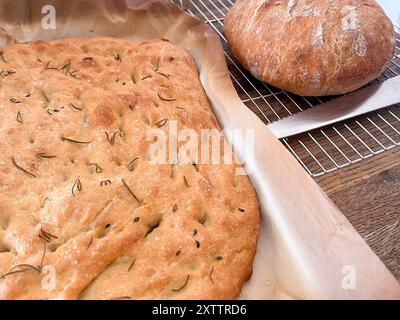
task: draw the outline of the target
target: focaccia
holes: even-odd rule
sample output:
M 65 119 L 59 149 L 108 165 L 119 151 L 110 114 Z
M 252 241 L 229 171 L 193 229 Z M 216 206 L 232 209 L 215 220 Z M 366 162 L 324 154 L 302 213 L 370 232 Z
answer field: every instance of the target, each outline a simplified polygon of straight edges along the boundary
M 232 299 L 240 293 L 243 283 L 251 276 L 259 229 L 259 209 L 255 193 L 247 177 L 236 175 L 237 164 L 167 163 L 151 163 L 147 152 L 151 143 L 146 137 L 149 130 L 155 128 L 168 133 L 169 124 L 176 120 L 179 129 L 220 129 L 201 85 L 195 63 L 186 51 L 165 40 L 151 40 L 140 42 L 107 38 L 43 41 L 5 46 L 0 54 L 0 299 Z

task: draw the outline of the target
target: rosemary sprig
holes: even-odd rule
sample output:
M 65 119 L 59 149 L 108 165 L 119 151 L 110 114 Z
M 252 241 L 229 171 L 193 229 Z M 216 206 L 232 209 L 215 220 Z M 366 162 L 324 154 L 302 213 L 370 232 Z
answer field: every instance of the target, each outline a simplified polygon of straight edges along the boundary
M 36 177 L 36 175 L 23 168 L 19 165 L 16 162 L 13 156 L 12 158 L 12 162 L 15 167 L 25 173 L 33 177 Z
M 22 116 L 21 111 L 18 111 L 17 116 L 17 118 L 16 118 L 18 122 L 23 123 L 23 119 Z
M 60 68 L 57 70 L 59 71 L 65 75 L 68 75 L 76 79 L 80 79 L 79 78 L 76 74 L 79 70 L 77 70 L 71 71 L 71 64 L 69 63 L 64 65 Z
M 75 109 L 81 111 L 84 109 L 82 108 L 80 108 L 75 105 L 76 104 L 70 103 L 70 107 L 71 106 Z
M 127 169 L 128 167 L 129 171 L 133 171 L 136 167 L 136 166 L 135 162 L 141 158 L 137 156 L 138 157 L 136 157 L 127 164 Z
M 67 141 L 72 143 L 83 144 L 88 144 L 91 142 L 89 141 L 81 141 L 65 137 L 62 136 L 61 139 L 63 141 Z
M 128 269 L 128 272 L 131 270 L 135 262 L 135 259 L 133 259 Z
M 89 166 L 95 166 L 95 172 L 98 173 L 100 173 L 104 170 L 96 163 L 89 163 L 88 167 Z
M 175 255 L 175 256 L 179 256 L 181 254 L 181 250 L 178 250 Z
M 178 205 L 175 203 L 172 208 L 172 212 L 175 213 L 178 209 Z
M 160 93 L 158 93 L 158 97 L 161 99 L 159 100 L 171 102 L 173 101 L 175 101 L 178 99 L 174 98 L 166 98 L 160 95 Z
M 181 291 L 184 287 L 185 288 L 189 280 L 190 276 L 191 275 L 187 275 L 186 279 L 185 280 L 185 281 L 182 286 L 177 289 L 172 289 L 172 291 L 177 292 Z
M 82 59 L 84 60 L 82 61 L 93 61 L 93 57 L 86 57 Z
M 55 155 L 50 155 L 45 152 L 40 152 L 42 153 L 38 153 L 37 152 L 36 157 L 46 159 L 54 158 L 57 156 Z
M 100 186 L 104 186 L 102 185 L 106 186 L 110 184 L 112 184 L 111 180 L 104 180 L 100 182 Z
M 161 120 L 156 123 L 155 124 L 156 127 L 160 128 L 164 126 L 168 121 L 168 119 L 163 119 Z
M 222 260 L 224 258 L 221 256 L 217 256 L 214 258 L 218 261 Z
M 245 209 L 241 208 L 239 208 L 237 209 L 241 212 L 245 212 Z
M 195 240 L 195 242 L 196 248 L 200 248 L 200 242 L 197 240 Z
M 193 231 L 193 237 L 197 235 L 198 231 L 199 230 L 195 229 Z
M 135 223 L 139 222 L 140 218 L 141 217 L 135 217 L 133 221 L 135 222 L 133 223 Z
M 196 162 L 195 163 L 193 160 L 192 165 L 195 169 L 198 173 L 199 172 L 199 168 Z
M 119 296 L 121 297 L 116 297 L 109 299 L 112 300 L 129 300 L 133 299 L 129 296 Z
M 128 191 L 136 201 L 140 203 L 142 201 L 139 201 L 139 200 L 128 185 L 124 179 L 122 177 L 122 180 L 123 184 Z
M 36 266 L 29 264 L 24 263 L 13 266 L 9 271 L 4 274 L 0 276 L 0 278 L 4 278 L 7 276 L 18 273 L 25 272 L 30 270 L 34 270 L 40 274 L 42 271 L 44 259 L 46 252 L 47 248 L 46 243 L 52 240 L 50 239 L 53 238 L 57 238 L 56 236 L 49 234 L 51 233 L 45 232 L 41 227 L 41 231 L 39 235 L 43 242 L 43 253 L 41 259 L 40 265 Z M 23 268 L 18 270 L 17 271 L 18 268 Z
M 71 190 L 74 197 L 75 197 L 75 194 L 74 191 L 76 185 L 78 191 L 82 191 L 83 187 L 82 189 L 82 184 L 79 178 L 74 182 L 74 183 Z

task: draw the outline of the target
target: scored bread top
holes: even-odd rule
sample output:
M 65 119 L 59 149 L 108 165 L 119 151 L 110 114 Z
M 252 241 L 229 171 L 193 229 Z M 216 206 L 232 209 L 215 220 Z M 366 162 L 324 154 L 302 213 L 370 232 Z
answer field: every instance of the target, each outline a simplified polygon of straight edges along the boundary
M 354 91 L 375 78 L 384 70 L 393 56 L 395 48 L 395 35 L 393 25 L 381 7 L 373 0 L 238 0 L 226 16 L 224 23 L 224 33 L 235 58 L 257 78 L 279 88 L 301 95 L 310 96 L 336 95 Z
M 0 298 L 5 299 L 194 299 L 233 298 L 238 295 L 244 282 L 251 275 L 259 228 L 259 210 L 255 193 L 246 176 L 235 176 L 236 164 L 150 164 L 145 157 L 150 143 L 145 135 L 153 127 L 167 132 L 171 120 L 177 121 L 178 129 L 189 128 L 199 131 L 204 128 L 220 129 L 199 80 L 195 62 L 186 51 L 164 40 L 151 40 L 139 42 L 106 38 L 69 39 L 12 45 L 2 48 L 0 54 L 0 264 Z

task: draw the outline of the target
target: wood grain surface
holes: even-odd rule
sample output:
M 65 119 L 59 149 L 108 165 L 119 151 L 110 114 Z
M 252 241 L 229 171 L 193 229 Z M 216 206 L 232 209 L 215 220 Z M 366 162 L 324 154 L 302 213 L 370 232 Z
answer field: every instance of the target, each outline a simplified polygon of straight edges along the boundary
M 398 147 L 338 171 L 316 178 L 317 182 L 341 210 L 374 251 L 400 282 L 400 148 Z

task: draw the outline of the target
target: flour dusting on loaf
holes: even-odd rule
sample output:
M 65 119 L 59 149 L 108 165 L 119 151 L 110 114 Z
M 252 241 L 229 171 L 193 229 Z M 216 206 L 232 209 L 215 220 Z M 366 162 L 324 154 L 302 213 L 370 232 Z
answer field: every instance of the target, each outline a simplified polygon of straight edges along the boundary
M 393 56 L 395 48 L 394 44 L 395 38 L 393 25 L 380 6 L 373 0 L 238 0 L 224 20 L 224 31 L 233 55 L 256 77 L 275 86 L 301 95 L 312 96 L 330 95 L 346 93 L 358 89 L 379 75 L 385 68 Z
M 146 140 L 146 133 L 154 127 L 167 132 L 169 122 L 176 121 L 179 129 L 220 129 L 199 80 L 195 62 L 186 51 L 164 40 L 152 40 L 137 42 L 106 38 L 68 39 L 13 45 L 1 48 L 0 63 L 0 137 L 0 299 L 231 299 L 238 295 L 243 284 L 251 275 L 259 228 L 259 210 L 254 191 L 246 176 L 236 176 L 236 164 L 150 164 L 145 156 L 151 141 Z

